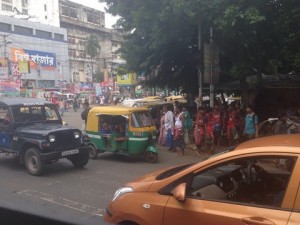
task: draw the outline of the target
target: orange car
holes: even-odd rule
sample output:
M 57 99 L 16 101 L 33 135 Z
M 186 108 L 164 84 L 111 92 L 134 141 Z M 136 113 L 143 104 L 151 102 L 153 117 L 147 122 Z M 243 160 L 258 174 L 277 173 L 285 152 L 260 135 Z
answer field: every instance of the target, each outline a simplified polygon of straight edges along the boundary
M 125 185 L 116 192 L 106 211 L 105 221 L 111 224 L 126 225 L 300 225 L 300 189 L 299 185 L 300 179 L 300 135 L 286 135 L 262 138 L 244 143 L 234 151 L 218 155 L 196 164 L 179 166 L 149 174 Z

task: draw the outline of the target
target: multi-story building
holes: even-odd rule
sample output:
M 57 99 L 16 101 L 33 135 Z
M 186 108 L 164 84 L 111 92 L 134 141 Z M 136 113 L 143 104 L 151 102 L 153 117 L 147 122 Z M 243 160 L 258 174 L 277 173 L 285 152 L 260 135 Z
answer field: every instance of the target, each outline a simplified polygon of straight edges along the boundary
M 110 29 L 105 28 L 105 13 L 101 11 L 94 9 L 66 0 L 59 0 L 60 22 L 60 26 L 67 29 L 69 47 L 68 51 L 69 55 L 69 59 L 70 71 L 73 82 L 86 82 L 98 70 L 104 72 L 106 76 L 111 76 L 114 71 L 114 67 L 124 62 L 116 52 L 121 46 L 123 40 L 120 34 Z M 91 59 L 86 53 L 86 41 L 89 35 L 95 34 L 99 38 L 100 51 L 98 55 L 95 59 Z M 93 72 L 90 70 L 93 68 Z
M 11 17 L 0 15 L 0 57 L 2 64 L 0 67 L 0 80 L 10 79 L 22 81 L 23 85 L 35 88 L 51 88 L 58 87 L 62 80 L 69 84 L 72 80 L 69 71 L 67 33 L 66 29 L 58 27 L 46 25 L 39 23 L 18 19 Z M 29 71 L 25 68 L 24 72 L 24 64 L 20 63 L 25 63 L 29 64 Z
M 59 9 L 58 4 L 59 6 L 58 0 L 0 0 L 1 5 L 0 8 L 0 14 L 9 16 L 17 18 L 25 19 L 30 21 L 37 22 L 53 26 L 59 27 L 60 24 L 59 19 Z

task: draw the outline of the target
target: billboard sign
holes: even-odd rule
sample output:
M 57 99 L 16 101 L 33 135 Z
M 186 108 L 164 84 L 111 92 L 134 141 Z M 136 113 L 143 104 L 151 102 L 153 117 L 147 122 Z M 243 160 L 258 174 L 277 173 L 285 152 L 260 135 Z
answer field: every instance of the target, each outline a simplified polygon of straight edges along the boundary
M 127 86 L 136 85 L 137 83 L 137 77 L 135 73 L 126 73 L 128 74 L 117 75 L 117 84 L 120 86 Z
M 45 70 L 54 70 L 56 67 L 56 57 L 55 53 L 39 51 L 34 50 L 30 50 L 18 48 L 11 48 L 11 60 L 12 62 L 29 61 L 30 63 L 30 68 L 32 68 L 37 69 L 41 67 Z

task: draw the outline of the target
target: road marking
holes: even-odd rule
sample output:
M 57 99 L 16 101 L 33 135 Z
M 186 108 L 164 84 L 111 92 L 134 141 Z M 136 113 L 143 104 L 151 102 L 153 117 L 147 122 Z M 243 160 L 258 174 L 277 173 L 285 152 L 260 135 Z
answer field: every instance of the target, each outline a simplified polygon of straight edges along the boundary
M 102 209 L 91 206 L 81 203 L 70 200 L 60 197 L 45 193 L 34 190 L 26 190 L 18 192 L 18 194 L 29 196 L 34 198 L 52 203 L 58 205 L 72 209 L 86 213 L 93 215 L 102 217 L 103 215 L 104 210 Z

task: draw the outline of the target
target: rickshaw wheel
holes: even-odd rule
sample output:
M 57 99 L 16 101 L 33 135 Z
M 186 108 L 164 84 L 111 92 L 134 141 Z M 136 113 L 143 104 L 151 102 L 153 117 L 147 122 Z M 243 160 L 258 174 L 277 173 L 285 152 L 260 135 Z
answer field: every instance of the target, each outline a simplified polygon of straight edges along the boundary
M 92 145 L 90 145 L 89 148 L 89 155 L 90 159 L 96 159 L 98 154 L 97 149 Z
M 158 159 L 158 154 L 153 152 L 149 152 L 151 151 L 145 153 L 145 158 L 147 162 L 152 163 L 157 163 Z
M 89 155 L 87 154 L 82 154 L 84 155 L 80 155 L 75 157 L 69 158 L 69 159 L 74 166 L 74 167 L 78 168 L 82 168 L 83 167 L 88 163 L 89 159 Z

